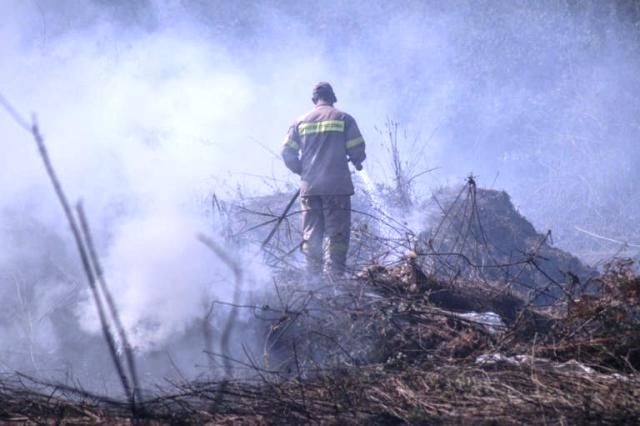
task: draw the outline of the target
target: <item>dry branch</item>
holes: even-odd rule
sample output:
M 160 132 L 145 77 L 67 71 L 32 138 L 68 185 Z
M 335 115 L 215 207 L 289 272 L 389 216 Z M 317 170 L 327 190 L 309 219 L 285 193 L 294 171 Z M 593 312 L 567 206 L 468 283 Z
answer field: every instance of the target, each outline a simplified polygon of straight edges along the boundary
M 111 331 L 96 281 L 95 271 L 89 254 L 82 237 L 82 232 L 74 216 L 70 205 L 50 159 L 45 143 L 35 118 L 31 125 L 27 125 L 27 121 L 22 119 L 5 99 L 0 95 L 1 103 L 19 125 L 30 133 L 36 143 L 41 158 L 50 181 L 53 187 L 59 202 L 62 207 L 76 245 L 81 261 L 99 316 L 102 332 L 108 346 L 111 357 L 126 395 L 130 402 L 132 413 L 136 413 L 136 402 L 129 381 L 118 355 L 115 340 Z

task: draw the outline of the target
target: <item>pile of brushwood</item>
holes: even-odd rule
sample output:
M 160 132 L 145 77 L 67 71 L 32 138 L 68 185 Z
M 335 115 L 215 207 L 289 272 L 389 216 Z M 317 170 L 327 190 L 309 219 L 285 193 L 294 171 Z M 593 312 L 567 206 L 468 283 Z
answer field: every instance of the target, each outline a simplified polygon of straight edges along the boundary
M 476 187 L 473 177 L 469 177 L 462 187 L 443 188 L 426 200 L 396 208 L 391 202 L 381 206 L 383 200 L 367 192 L 356 192 L 352 205 L 352 235 L 350 247 L 350 263 L 354 273 L 377 263 L 388 264 L 397 259 L 399 253 L 414 252 L 419 269 L 426 275 L 445 281 L 458 281 L 462 279 L 484 284 L 499 283 L 539 306 L 550 305 L 570 296 L 597 291 L 591 280 L 598 275 L 596 270 L 583 264 L 577 257 L 554 246 L 551 232 L 539 233 L 529 221 L 515 208 L 506 192 Z M 231 232 L 229 237 L 236 241 L 268 241 L 264 248 L 269 263 L 276 269 L 298 269 L 302 267 L 302 257 L 299 249 L 302 239 L 299 203 L 291 199 L 291 194 L 276 194 L 268 196 L 250 199 L 234 204 L 224 204 L 214 198 L 212 211 L 216 213 Z M 294 201 L 284 213 L 283 208 L 289 201 Z
M 145 400 L 119 400 L 22 375 L 0 378 L 0 419 L 30 423 L 93 423 L 141 420 L 154 424 L 177 422 L 224 424 L 365 424 L 630 424 L 640 419 L 640 280 L 630 259 L 612 259 L 599 274 L 550 244 L 549 234 L 539 234 L 513 207 L 506 193 L 476 189 L 472 178 L 463 189 L 436 194 L 423 213 L 432 217 L 418 234 L 389 215 L 376 223 L 371 213 L 355 215 L 352 268 L 346 278 L 305 276 L 298 262 L 299 230 L 293 219 L 298 209 L 281 214 L 287 199 L 273 198 L 280 207 L 262 211 L 251 205 L 230 207 L 213 199 L 213 211 L 229 223 L 227 240 L 237 244 L 250 237 L 261 243 L 273 268 L 273 290 L 233 307 L 234 316 L 262 340 L 249 346 L 235 341 L 236 350 L 209 354 L 213 365 L 224 364 L 224 374 L 213 368 L 211 376 L 168 383 L 160 389 L 144 389 Z M 265 225 L 281 224 L 274 235 Z
M 544 310 L 501 288 L 467 281 L 438 281 L 424 275 L 416 264 L 416 256 L 408 255 L 390 266 L 372 265 L 353 279 L 341 281 L 327 280 L 312 290 L 302 287 L 295 275 L 278 279 L 277 296 L 270 303 L 250 308 L 265 327 L 264 353 L 254 356 L 248 352 L 243 360 L 234 360 L 234 377 L 176 383 L 138 404 L 134 412 L 128 403 L 92 395 L 77 389 L 38 382 L 24 375 L 0 381 L 0 419 L 35 423 L 60 421 L 89 423 L 126 421 L 136 417 L 158 423 L 182 421 L 197 423 L 250 424 L 297 423 L 360 424 L 366 422 L 385 424 L 439 423 L 450 424 L 624 424 L 636 422 L 640 413 L 640 279 L 632 273 L 631 261 L 616 258 L 593 283 L 599 291 Z
M 517 211 L 506 192 L 477 188 L 471 176 L 463 189 L 442 189 L 424 204 L 424 224 L 416 242 L 416 250 L 419 255 L 418 262 L 423 272 L 442 279 L 454 280 L 462 278 L 484 283 L 497 282 L 518 292 L 537 305 L 547 305 L 576 294 L 596 291 L 597 287 L 589 281 L 597 275 L 596 270 L 585 265 L 574 255 L 553 246 L 552 232 L 538 233 L 532 224 Z

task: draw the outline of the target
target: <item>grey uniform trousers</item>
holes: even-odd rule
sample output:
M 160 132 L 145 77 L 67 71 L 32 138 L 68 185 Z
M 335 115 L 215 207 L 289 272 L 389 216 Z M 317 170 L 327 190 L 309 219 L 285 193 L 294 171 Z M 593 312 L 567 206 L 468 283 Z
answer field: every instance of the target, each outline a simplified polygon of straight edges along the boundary
M 347 254 L 350 236 L 351 208 L 351 195 L 320 195 L 318 196 L 307 196 L 301 197 L 303 228 L 303 243 L 302 248 L 307 260 L 307 271 L 313 273 L 323 272 L 324 254 L 323 247 L 325 236 L 328 240 L 327 249 L 327 270 L 332 273 L 342 275 L 345 271 Z

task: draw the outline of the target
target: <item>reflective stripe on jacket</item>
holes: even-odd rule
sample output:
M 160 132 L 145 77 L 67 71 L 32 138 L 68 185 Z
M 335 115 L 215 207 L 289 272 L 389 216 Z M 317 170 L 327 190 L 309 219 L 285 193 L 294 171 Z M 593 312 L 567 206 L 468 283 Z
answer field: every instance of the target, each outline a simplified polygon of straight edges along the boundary
M 301 196 L 322 195 L 353 195 L 354 189 L 348 166 L 348 160 L 355 164 L 361 164 L 366 158 L 364 140 L 355 121 L 350 115 L 340 111 L 329 105 L 317 105 L 314 109 L 295 122 L 289 129 L 282 152 L 283 159 L 288 168 L 295 173 L 301 175 Z

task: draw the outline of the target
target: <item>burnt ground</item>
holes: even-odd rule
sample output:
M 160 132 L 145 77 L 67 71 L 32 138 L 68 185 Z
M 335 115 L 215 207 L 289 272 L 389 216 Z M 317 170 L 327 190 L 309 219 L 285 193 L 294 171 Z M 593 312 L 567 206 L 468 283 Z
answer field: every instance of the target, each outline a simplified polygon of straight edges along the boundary
M 357 280 L 336 283 L 337 295 L 333 289 L 316 289 L 300 299 L 301 289 L 291 282 L 280 287 L 283 305 L 261 306 L 262 311 L 276 314 L 271 320 L 263 320 L 267 334 L 265 358 L 233 362 L 236 374 L 242 373 L 243 379 L 205 380 L 175 384 L 142 403 L 133 416 L 129 404 L 22 377 L 6 378 L 2 381 L 0 419 L 30 423 L 114 423 L 138 421 L 151 425 L 177 422 L 223 424 L 288 424 L 293 423 L 360 424 L 367 421 L 379 424 L 631 424 L 640 416 L 640 375 L 640 332 L 638 310 L 640 280 L 630 272 L 630 263 L 618 259 L 597 282 L 602 291 L 596 296 L 575 300 L 568 306 L 544 310 L 502 291 L 460 282 L 458 286 L 432 280 L 417 270 L 412 259 L 404 259 L 392 267 L 374 266 L 362 272 Z M 470 310 L 499 312 L 504 324 L 497 326 L 460 315 Z
M 249 309 L 253 319 L 250 324 L 263 339 L 263 353 L 245 352 L 243 357 L 227 358 L 226 376 L 168 383 L 160 389 L 145 389 L 146 399 L 135 404 L 20 375 L 0 379 L 0 420 L 32 424 L 166 424 L 171 423 L 234 424 L 634 424 L 640 416 L 640 283 L 630 259 L 612 259 L 599 274 L 579 262 L 576 258 L 551 246 L 547 234 L 539 234 L 513 207 L 505 193 L 477 189 L 471 184 L 462 191 L 438 195 L 437 217 L 421 233 L 396 239 L 376 235 L 375 222 L 358 222 L 354 244 L 360 251 L 349 279 L 332 280 L 330 276 L 310 282 L 287 256 L 295 242 L 295 223 L 286 223 L 267 248 L 273 268 L 275 292 L 236 309 Z M 241 226 L 261 230 L 260 220 L 272 225 L 277 217 L 273 211 Z M 248 234 L 237 230 L 229 238 Z M 243 205 L 244 213 L 257 210 Z

